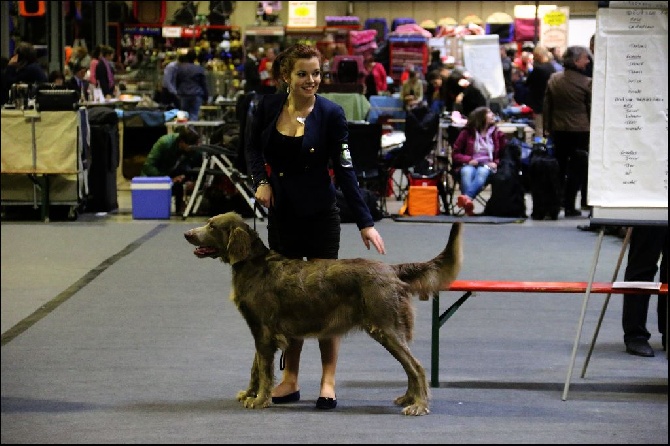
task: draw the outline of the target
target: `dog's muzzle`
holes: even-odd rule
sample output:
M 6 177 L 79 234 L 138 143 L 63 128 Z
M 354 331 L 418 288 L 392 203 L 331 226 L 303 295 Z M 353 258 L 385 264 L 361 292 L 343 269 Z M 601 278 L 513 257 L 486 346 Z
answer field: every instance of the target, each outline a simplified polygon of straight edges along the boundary
M 215 258 L 219 256 L 220 254 L 218 249 L 214 247 L 210 246 L 201 246 L 198 239 L 197 234 L 192 231 L 194 230 L 188 230 L 184 235 L 187 241 L 196 247 L 193 254 L 200 258 L 211 257 Z

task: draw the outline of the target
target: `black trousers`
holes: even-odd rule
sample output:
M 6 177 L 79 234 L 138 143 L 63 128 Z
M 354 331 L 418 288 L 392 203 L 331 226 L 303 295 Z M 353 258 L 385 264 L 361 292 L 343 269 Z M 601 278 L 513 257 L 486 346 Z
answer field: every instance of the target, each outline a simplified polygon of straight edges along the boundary
M 588 157 L 590 132 L 554 131 L 551 135 L 554 145 L 554 155 L 559 164 L 562 194 L 564 207 L 566 211 L 575 210 L 575 204 L 576 196 L 578 191 L 582 191 L 582 204 L 586 205 L 586 191 L 588 168 Z
M 668 226 L 635 226 L 632 231 L 629 248 L 627 266 L 625 271 L 624 280 L 629 281 L 654 281 L 658 268 L 658 261 L 661 257 L 660 272 L 660 281 L 667 284 L 668 274 L 667 256 L 668 252 Z M 650 298 L 650 294 L 625 294 L 623 298 L 623 307 L 622 322 L 625 342 L 634 339 L 642 339 L 647 340 L 651 337 L 646 327 L 647 317 Z M 666 330 L 667 306 L 667 295 L 659 295 L 657 308 L 658 320 L 658 329 L 661 334 L 665 334 Z
M 161 91 L 161 97 L 159 102 L 170 107 L 180 109 L 180 99 L 175 95 L 170 92 L 167 88 L 163 87 Z
M 299 215 L 293 211 L 270 209 L 267 226 L 269 247 L 283 255 L 290 258 L 304 258 L 337 259 L 339 253 L 341 229 L 341 221 L 339 209 L 335 203 L 331 208 L 309 215 Z

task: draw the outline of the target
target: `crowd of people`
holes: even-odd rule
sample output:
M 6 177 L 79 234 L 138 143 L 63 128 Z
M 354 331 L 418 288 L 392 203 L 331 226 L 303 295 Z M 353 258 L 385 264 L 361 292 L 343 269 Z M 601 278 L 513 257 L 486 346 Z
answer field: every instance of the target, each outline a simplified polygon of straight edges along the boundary
M 249 46 L 243 66 L 244 92 L 261 94 L 244 148 L 258 203 L 268 209 L 268 239 L 271 248 L 287 256 L 299 258 L 337 258 L 340 244 L 340 221 L 334 187 L 340 188 L 354 213 L 363 243 L 384 255 L 384 242 L 361 195 L 347 146 L 347 121 L 341 106 L 315 93 L 330 79 L 328 67 L 333 61 L 311 46 L 299 44 L 284 48 Z M 589 210 L 586 193 L 590 129 L 593 47 L 569 46 L 563 54 L 538 44 L 515 55 L 502 45 L 500 54 L 509 105 L 527 105 L 532 110 L 535 135 L 552 139 L 560 170 L 560 192 L 565 217 L 582 216 L 581 210 Z M 397 92 L 406 110 L 422 106 L 439 113 L 459 111 L 468 120 L 453 142 L 453 167 L 461 189 L 457 202 L 467 215 L 473 215 L 473 202 L 494 175 L 508 139 L 497 126 L 486 87 L 467 70 L 443 63 L 438 53 L 433 53 L 426 71 L 407 63 L 399 86 L 388 85 L 385 66 L 370 51 L 364 55 L 365 96 Z M 118 95 L 113 48 L 100 44 L 89 54 L 84 47 L 74 50 L 63 71 L 48 72 L 39 64 L 34 47 L 23 41 L 9 60 L 3 61 L 2 78 L 3 105 L 12 84 L 50 82 L 80 90 L 87 100 L 92 84 L 108 98 Z M 201 105 L 210 98 L 204 68 L 198 61 L 195 51 L 191 50 L 165 61 L 161 89 L 161 103 L 187 111 L 191 120 L 198 120 Z M 178 212 L 182 212 L 184 187 L 188 185 L 193 149 L 201 140 L 195 131 L 186 127 L 160 138 L 152 148 L 142 171 L 142 175 L 169 175 L 173 180 Z M 635 228 L 625 280 L 654 280 L 660 256 L 664 259 L 661 268 L 666 282 L 667 227 L 658 231 Z M 640 356 L 653 356 L 646 324 L 649 296 L 625 296 L 622 321 L 627 353 Z M 278 404 L 300 400 L 298 376 L 302 340 L 292 338 L 284 352 L 286 367 L 281 381 L 273 391 L 272 400 Z M 320 339 L 322 375 L 318 409 L 336 408 L 335 377 L 339 338 Z M 659 297 L 659 328 L 665 341 L 665 300 Z M 575 203 L 580 192 L 582 201 Z

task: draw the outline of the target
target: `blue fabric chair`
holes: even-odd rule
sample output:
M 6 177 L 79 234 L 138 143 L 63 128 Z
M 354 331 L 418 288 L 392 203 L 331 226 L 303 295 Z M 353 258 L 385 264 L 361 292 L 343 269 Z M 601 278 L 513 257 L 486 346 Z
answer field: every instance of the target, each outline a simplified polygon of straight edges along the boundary
M 370 108 L 367 121 L 371 123 L 376 123 L 379 119 L 380 116 L 388 116 L 393 119 L 406 119 L 406 113 L 403 107 L 402 99 L 388 96 L 374 95 L 369 98 Z

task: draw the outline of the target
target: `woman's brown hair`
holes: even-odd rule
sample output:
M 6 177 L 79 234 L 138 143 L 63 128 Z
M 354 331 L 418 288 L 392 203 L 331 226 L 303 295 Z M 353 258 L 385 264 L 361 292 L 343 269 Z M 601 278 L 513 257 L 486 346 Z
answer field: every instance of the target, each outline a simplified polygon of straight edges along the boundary
M 470 113 L 468 117 L 466 126 L 474 129 L 480 132 L 487 128 L 487 115 L 489 111 L 489 108 L 485 106 L 480 106 L 475 109 Z
M 315 57 L 319 60 L 321 60 L 321 53 L 314 47 L 300 43 L 290 46 L 278 54 L 275 59 L 272 66 L 273 76 L 278 84 L 277 91 L 285 90 L 287 85 L 284 78 L 289 78 L 297 60 L 300 59 L 310 59 Z
M 200 136 L 198 132 L 194 128 L 187 126 L 180 126 L 175 128 L 175 132 L 179 136 L 177 137 L 179 141 L 182 141 L 188 145 L 193 145 L 198 144 L 200 140 Z
M 37 53 L 33 45 L 29 42 L 22 41 L 18 45 L 15 51 L 18 60 L 17 61 L 18 70 L 23 69 L 27 65 L 33 63 L 38 60 Z

